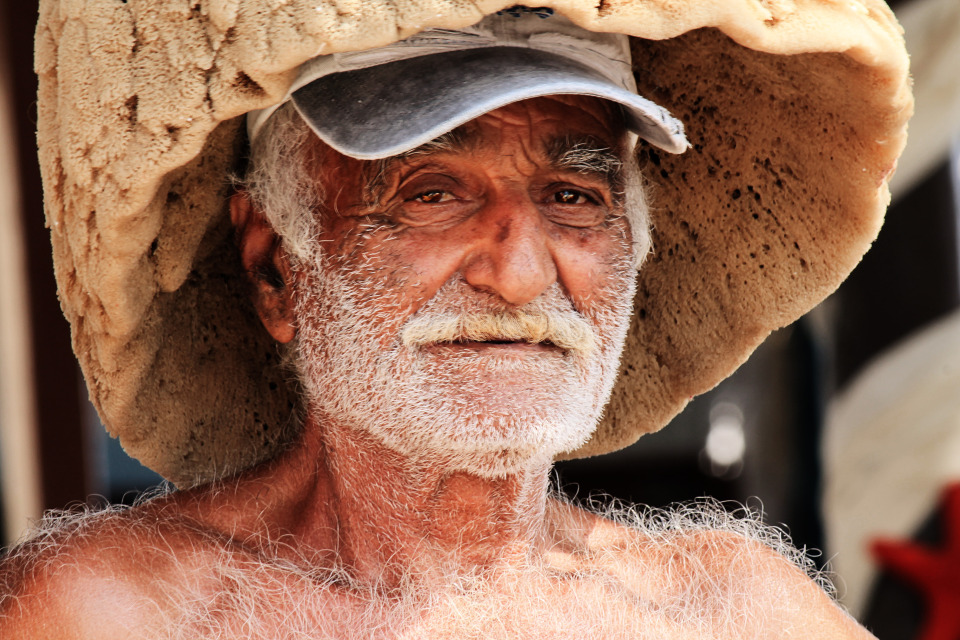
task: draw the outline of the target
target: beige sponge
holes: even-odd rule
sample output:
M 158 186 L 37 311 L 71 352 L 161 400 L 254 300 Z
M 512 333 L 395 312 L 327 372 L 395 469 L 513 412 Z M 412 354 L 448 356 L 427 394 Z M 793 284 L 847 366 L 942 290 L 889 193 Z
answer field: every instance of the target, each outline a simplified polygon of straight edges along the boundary
M 39 80 L 39 147 L 61 304 L 72 326 L 73 344 L 102 421 L 131 454 L 179 485 L 191 485 L 250 465 L 275 453 L 296 431 L 298 392 L 278 365 L 277 351 L 249 306 L 225 208 L 232 174 L 244 155 L 243 114 L 281 99 L 299 64 L 318 54 L 380 46 L 429 27 L 464 27 L 511 3 L 485 0 L 42 0 L 36 45 Z M 794 320 L 837 287 L 875 238 L 888 198 L 886 184 L 902 146 L 911 103 L 903 38 L 888 8 L 876 0 L 541 0 L 587 29 L 631 34 L 638 89 L 682 119 L 693 147 L 676 157 L 642 145 L 638 154 L 652 194 L 655 252 L 641 271 L 634 322 L 614 397 L 593 440 L 573 455 L 592 455 L 616 449 L 665 424 L 693 396 L 710 388 L 732 372 L 769 332 Z

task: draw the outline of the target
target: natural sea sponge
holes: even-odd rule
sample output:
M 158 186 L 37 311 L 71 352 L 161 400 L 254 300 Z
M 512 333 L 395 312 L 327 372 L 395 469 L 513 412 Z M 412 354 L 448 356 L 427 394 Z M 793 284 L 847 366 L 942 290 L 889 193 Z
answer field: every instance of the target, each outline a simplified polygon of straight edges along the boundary
M 245 145 L 242 115 L 280 100 L 300 63 L 319 54 L 380 46 L 429 27 L 462 27 L 510 4 L 501 0 L 318 0 L 277 3 L 266 0 L 41 0 L 36 47 L 40 86 L 38 136 L 45 197 L 61 300 L 93 401 L 105 425 L 132 455 L 181 486 L 193 484 L 246 467 L 275 453 L 296 431 L 298 395 L 249 305 L 225 210 L 230 174 L 241 168 Z M 893 16 L 880 0 L 548 0 L 542 1 L 587 29 L 631 34 L 639 90 L 683 120 L 693 148 L 674 158 L 642 144 L 638 155 L 651 192 L 654 250 L 640 274 L 634 322 L 615 393 L 594 439 L 573 455 L 591 455 L 619 448 L 666 423 L 694 395 L 712 387 L 736 368 L 770 331 L 791 322 L 836 288 L 876 236 L 889 195 L 885 186 L 902 146 L 911 105 L 903 40 Z

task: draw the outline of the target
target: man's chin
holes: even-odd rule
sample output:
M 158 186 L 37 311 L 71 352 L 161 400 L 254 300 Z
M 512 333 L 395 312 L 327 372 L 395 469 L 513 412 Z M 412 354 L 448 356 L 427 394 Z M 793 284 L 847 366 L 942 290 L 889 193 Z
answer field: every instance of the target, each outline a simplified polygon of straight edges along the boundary
M 454 427 L 451 423 L 441 425 L 421 423 L 415 428 L 406 427 L 388 428 L 366 426 L 361 429 L 378 440 L 386 447 L 400 454 L 418 466 L 439 467 L 493 479 L 544 468 L 558 455 L 575 449 L 584 443 L 595 429 L 596 420 L 572 424 L 568 421 L 545 423 L 542 419 L 532 420 L 525 424 L 515 418 L 511 420 L 472 420 Z

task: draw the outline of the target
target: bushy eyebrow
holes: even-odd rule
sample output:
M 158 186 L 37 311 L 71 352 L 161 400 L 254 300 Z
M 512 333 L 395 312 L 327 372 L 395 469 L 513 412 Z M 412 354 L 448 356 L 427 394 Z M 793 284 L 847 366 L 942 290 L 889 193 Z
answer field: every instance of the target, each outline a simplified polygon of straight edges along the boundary
M 595 136 L 585 135 L 581 136 L 560 136 L 547 140 L 545 147 L 546 158 L 553 168 L 560 171 L 569 171 L 597 177 L 605 180 L 615 193 L 621 193 L 623 186 L 623 161 L 619 154 Z

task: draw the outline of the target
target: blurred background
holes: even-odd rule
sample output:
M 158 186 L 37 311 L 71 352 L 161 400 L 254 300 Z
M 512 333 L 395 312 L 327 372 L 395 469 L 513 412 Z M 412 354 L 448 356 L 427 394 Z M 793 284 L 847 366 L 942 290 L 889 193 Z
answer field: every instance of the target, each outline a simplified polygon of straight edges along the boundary
M 765 522 L 786 528 L 798 546 L 821 550 L 817 563 L 829 562 L 843 602 L 882 639 L 958 640 L 960 631 L 960 499 L 960 230 L 960 0 L 902 0 L 890 3 L 904 26 L 911 56 L 917 104 L 908 146 L 892 185 L 893 202 L 874 248 L 839 291 L 796 324 L 774 333 L 736 374 L 692 403 L 670 426 L 618 454 L 557 465 L 557 482 L 572 497 L 609 496 L 654 507 L 711 495 L 733 510 L 744 504 L 761 514 Z M 13 541 L 45 510 L 78 503 L 131 502 L 140 492 L 160 484 L 161 478 L 127 456 L 116 441 L 107 436 L 89 402 L 55 293 L 49 238 L 43 224 L 42 197 L 35 142 L 36 79 L 31 69 L 36 0 L 0 4 L 0 505 L 4 545 Z

